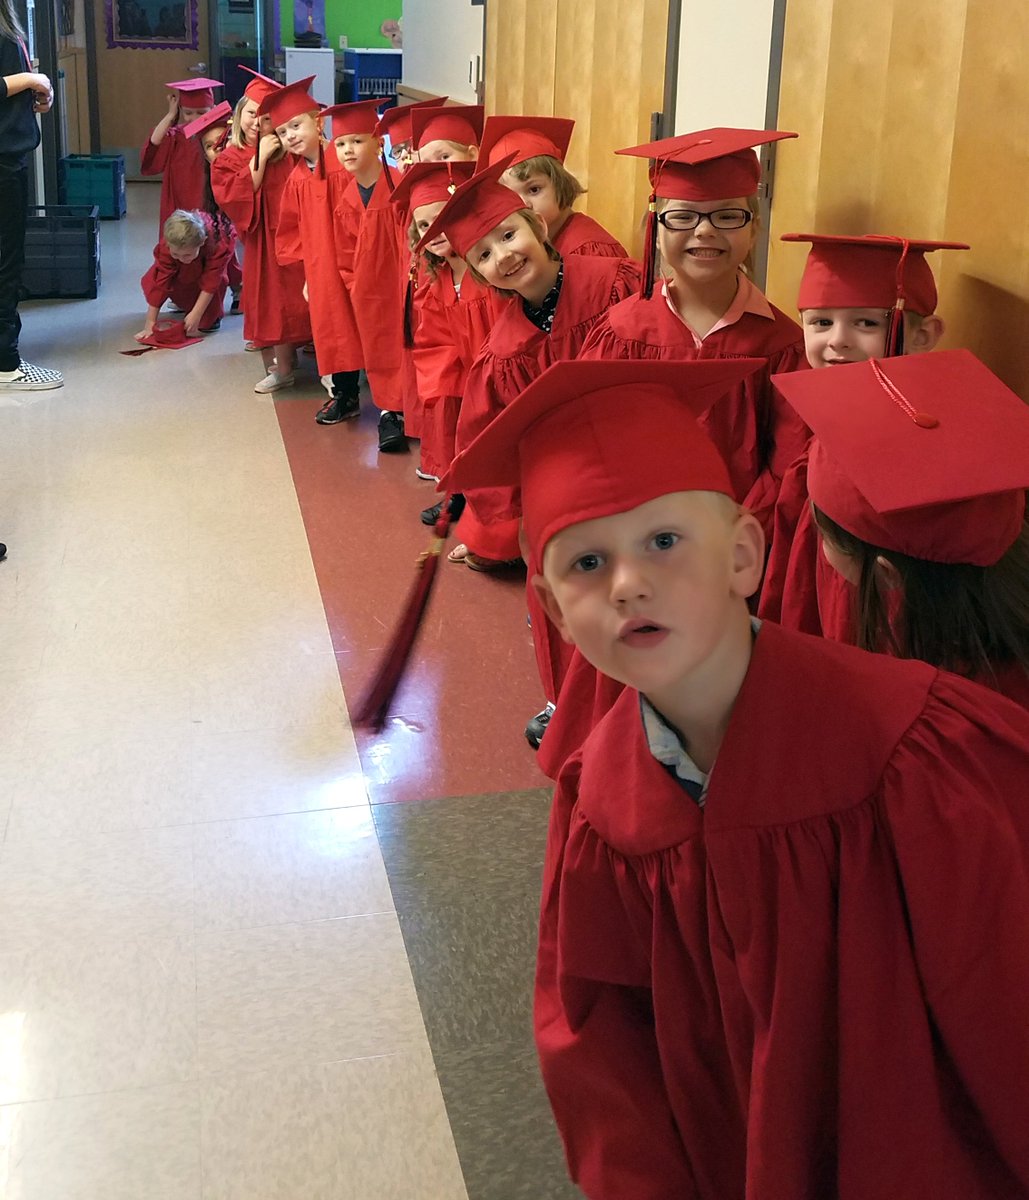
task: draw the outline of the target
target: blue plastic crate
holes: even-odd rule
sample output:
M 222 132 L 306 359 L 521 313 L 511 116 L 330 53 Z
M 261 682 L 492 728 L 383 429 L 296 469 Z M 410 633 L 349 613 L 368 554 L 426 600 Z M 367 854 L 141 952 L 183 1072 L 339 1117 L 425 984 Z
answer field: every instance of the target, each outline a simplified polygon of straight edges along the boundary
M 402 73 L 402 51 L 393 50 L 345 49 L 344 54 L 345 77 L 350 83 L 350 99 L 354 101 L 367 98 L 395 96 Z
M 119 219 L 126 214 L 126 189 L 124 160 L 122 155 L 107 156 L 70 155 L 60 160 L 59 193 L 62 203 L 70 205 L 96 205 L 102 218 Z
M 29 207 L 26 223 L 25 254 L 21 291 L 22 297 L 29 299 L 58 298 L 96 298 L 100 284 L 100 257 L 99 216 L 97 206 L 57 206 Z

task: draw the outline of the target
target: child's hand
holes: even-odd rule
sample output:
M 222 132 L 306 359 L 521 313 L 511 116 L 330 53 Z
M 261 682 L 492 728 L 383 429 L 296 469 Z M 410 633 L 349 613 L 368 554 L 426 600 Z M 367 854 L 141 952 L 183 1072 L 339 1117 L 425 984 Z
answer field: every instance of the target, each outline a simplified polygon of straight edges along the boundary
M 262 163 L 268 161 L 279 149 L 281 145 L 280 141 L 276 134 L 272 133 L 268 133 L 261 136 L 259 144 L 259 159 Z
M 186 336 L 191 337 L 197 336 L 199 329 L 199 324 L 203 314 L 202 312 L 190 311 L 183 319 L 184 332 Z
M 134 335 L 134 339 L 139 342 L 141 342 L 152 335 L 153 331 L 153 325 L 147 325 Z
M 173 91 L 169 93 L 168 102 L 168 111 L 167 115 L 173 124 L 177 120 L 179 111 L 179 100 L 177 92 Z

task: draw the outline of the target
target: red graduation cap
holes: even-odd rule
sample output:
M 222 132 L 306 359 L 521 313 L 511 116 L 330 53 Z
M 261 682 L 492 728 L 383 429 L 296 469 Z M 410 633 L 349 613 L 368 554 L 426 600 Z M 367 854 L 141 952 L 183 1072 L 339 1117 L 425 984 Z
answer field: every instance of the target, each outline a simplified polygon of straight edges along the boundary
M 443 106 L 449 97 L 439 96 L 390 108 L 380 118 L 373 132 L 380 137 L 389 136 L 393 147 L 411 142 L 412 138 L 411 115 L 418 108 Z
M 232 106 L 226 101 L 222 101 L 207 112 L 188 124 L 182 127 L 182 133 L 186 136 L 191 138 L 202 134 L 214 126 L 231 124 Z
M 390 196 L 390 200 L 402 214 L 409 214 L 419 207 L 440 202 L 448 203 L 459 187 L 472 177 L 476 163 L 472 161 L 451 161 L 431 163 L 414 163 L 405 173 Z
M 180 105 L 184 107 L 195 108 L 208 108 L 214 104 L 213 90 L 225 86 L 219 81 L 202 77 L 166 83 L 167 88 L 177 91 Z
M 424 235 L 416 248 L 420 250 L 438 238 L 442 232 L 446 235 L 455 253 L 463 258 L 473 245 L 513 213 L 526 207 L 522 197 L 498 181 L 511 164 L 509 157 L 499 161 L 461 184 Z
M 411 115 L 412 127 L 412 145 L 416 150 L 431 141 L 446 140 L 465 146 L 478 145 L 483 132 L 484 106 L 446 106 L 417 108 Z
M 784 242 L 810 242 L 811 246 L 800 285 L 797 305 L 800 310 L 837 307 L 878 308 L 891 312 L 890 332 L 887 340 L 888 354 L 902 353 L 903 313 L 905 308 L 924 316 L 933 314 L 937 303 L 937 291 L 932 271 L 925 258 L 925 253 L 939 249 L 969 250 L 968 244 L 948 241 L 913 240 L 886 235 L 844 236 L 794 233 L 781 236 Z
M 240 64 L 240 69 L 253 76 L 252 80 L 248 83 L 244 91 L 247 98 L 259 104 L 271 93 L 281 89 L 283 85 L 247 66 Z
M 258 116 L 269 116 L 273 128 L 278 128 L 296 117 L 306 113 L 321 111 L 321 106 L 309 93 L 309 89 L 316 76 L 312 75 L 284 86 L 266 95 L 259 105 Z
M 190 337 L 185 334 L 184 322 L 180 320 L 157 323 L 149 336 L 139 339 L 142 344 L 156 348 L 175 349 L 187 347 L 204 340 L 201 336 L 194 336 Z
M 479 148 L 479 162 L 488 167 L 499 159 L 513 154 L 512 166 L 535 156 L 549 156 L 563 163 L 568 149 L 575 123 L 573 119 L 560 117 L 492 115 L 486 119 Z
M 772 382 L 814 432 L 807 477 L 809 495 L 816 506 L 841 527 L 870 544 L 924 560 L 985 566 L 998 562 L 1020 533 L 1025 514 L 1025 491 L 1029 484 L 1029 407 L 968 350 L 951 350 L 856 363 L 825 370 L 773 375 Z
M 658 197 L 677 200 L 711 202 L 755 195 L 760 181 L 761 164 L 752 147 L 799 136 L 793 132 L 728 128 L 711 128 L 618 150 L 617 154 L 652 159 L 649 174 L 652 187 L 645 238 L 644 270 L 641 293 L 649 298 L 653 289 L 657 240 L 656 201 Z
M 379 118 L 378 111 L 390 98 L 370 98 L 354 102 L 334 105 L 324 109 L 321 115 L 332 118 L 332 134 L 333 138 L 348 135 L 374 135 Z
M 549 540 L 567 526 L 625 511 L 669 493 L 697 490 L 734 494 L 726 464 L 696 420 L 713 402 L 761 365 L 763 359 L 741 358 L 732 360 L 654 361 L 647 360 L 565 361 L 552 365 L 455 458 L 438 490 L 451 492 L 498 485 L 521 485 L 524 528 L 533 552 L 540 556 Z

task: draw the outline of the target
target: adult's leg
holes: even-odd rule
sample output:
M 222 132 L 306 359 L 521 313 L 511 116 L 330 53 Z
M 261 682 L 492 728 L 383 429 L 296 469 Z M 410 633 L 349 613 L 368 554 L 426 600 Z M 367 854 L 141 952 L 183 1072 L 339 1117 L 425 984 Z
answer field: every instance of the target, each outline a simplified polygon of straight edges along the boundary
M 20 363 L 18 344 L 21 327 L 18 305 L 24 259 L 25 229 L 27 220 L 28 186 L 27 168 L 10 169 L 0 164 L 0 372 L 16 371 Z

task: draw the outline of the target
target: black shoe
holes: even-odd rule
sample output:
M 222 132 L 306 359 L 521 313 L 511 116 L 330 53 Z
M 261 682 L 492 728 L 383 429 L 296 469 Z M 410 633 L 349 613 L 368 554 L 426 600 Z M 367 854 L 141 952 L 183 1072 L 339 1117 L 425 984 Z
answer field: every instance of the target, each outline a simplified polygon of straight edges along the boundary
M 331 425 L 359 416 L 360 402 L 358 397 L 346 397 L 334 394 L 321 407 L 315 417 L 316 422 L 323 425 Z
M 431 527 L 435 525 L 441 514 L 443 507 L 443 500 L 441 502 L 422 511 L 420 515 L 421 522 L 425 525 Z
M 219 330 L 221 325 L 221 319 L 219 318 L 211 325 L 199 329 L 200 334 L 207 334 L 215 332 Z
M 6 544 L 0 543 L 0 561 L 6 558 L 7 552 L 7 548 Z
M 403 414 L 389 411 L 383 411 L 380 416 L 378 424 L 378 447 L 380 452 L 405 452 L 409 449 L 404 430 Z
M 525 728 L 525 737 L 533 749 L 538 749 L 540 745 L 550 721 L 556 710 L 555 704 L 548 702 L 543 710 L 534 716 L 527 724 Z
M 230 314 L 239 314 L 241 310 L 241 289 L 232 293 L 232 301 L 230 310 Z

